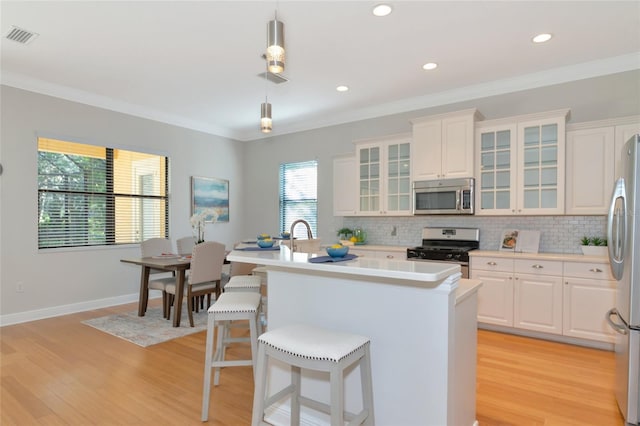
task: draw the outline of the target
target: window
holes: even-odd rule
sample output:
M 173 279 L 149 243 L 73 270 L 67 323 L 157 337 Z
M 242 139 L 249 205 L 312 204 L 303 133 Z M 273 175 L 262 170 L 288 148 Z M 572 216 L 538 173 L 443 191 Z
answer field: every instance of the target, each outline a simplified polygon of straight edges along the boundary
M 152 237 L 168 237 L 168 157 L 44 138 L 38 138 L 38 247 L 42 249 L 50 248 L 111 245 L 137 243 Z
M 314 236 L 317 236 L 317 160 L 304 162 L 284 164 L 280 165 L 280 183 L 279 187 L 280 201 L 280 231 L 288 231 L 292 223 L 298 219 L 303 219 L 309 222 Z M 296 234 L 291 237 L 297 237 L 306 238 L 306 231 L 303 226 L 298 226 L 294 232 Z

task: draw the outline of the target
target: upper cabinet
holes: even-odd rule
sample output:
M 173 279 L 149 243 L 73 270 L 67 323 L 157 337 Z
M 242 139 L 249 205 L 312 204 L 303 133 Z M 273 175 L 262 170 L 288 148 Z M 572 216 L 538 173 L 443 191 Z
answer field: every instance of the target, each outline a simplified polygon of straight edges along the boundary
M 357 165 L 354 153 L 348 155 L 336 156 L 333 160 L 333 207 L 335 216 L 350 216 L 357 215 L 358 211 L 358 186 Z
M 356 141 L 356 157 L 358 172 L 359 194 L 358 215 L 411 215 L 411 134 L 402 134 L 380 138 Z
M 544 215 L 564 213 L 564 194 L 565 124 L 569 109 L 497 120 L 485 121 L 477 124 L 476 136 L 477 144 L 476 167 L 476 211 L 478 215 Z
M 621 175 L 621 161 L 623 144 L 635 134 L 640 133 L 640 116 L 634 116 L 567 125 L 566 187 L 566 214 L 607 215 L 609 206 L 611 193 L 615 179 Z
M 474 176 L 474 125 L 476 120 L 481 120 L 482 116 L 475 108 L 456 112 L 411 119 L 413 136 L 412 153 L 412 180 L 432 180 L 448 178 L 470 177 Z

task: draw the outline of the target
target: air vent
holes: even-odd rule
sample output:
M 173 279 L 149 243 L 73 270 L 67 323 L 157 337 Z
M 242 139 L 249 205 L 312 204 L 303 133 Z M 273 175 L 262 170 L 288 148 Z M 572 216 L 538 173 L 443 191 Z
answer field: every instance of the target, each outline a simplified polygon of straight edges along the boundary
M 257 75 L 260 78 L 264 80 L 266 74 L 266 79 L 276 84 L 279 84 L 284 83 L 289 81 L 288 79 L 281 75 L 268 72 L 264 72 Z
M 13 25 L 11 29 L 5 37 L 6 39 L 14 41 L 23 44 L 28 44 L 32 41 L 39 36 L 39 34 L 32 32 L 14 26 Z

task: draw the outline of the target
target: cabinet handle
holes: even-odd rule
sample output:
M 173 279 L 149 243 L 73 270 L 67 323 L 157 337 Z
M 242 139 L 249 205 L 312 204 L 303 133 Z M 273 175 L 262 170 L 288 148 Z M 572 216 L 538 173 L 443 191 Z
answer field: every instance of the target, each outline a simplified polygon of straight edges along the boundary
M 537 269 L 543 269 L 543 266 L 538 264 L 534 264 L 533 266 L 532 264 L 532 268 Z
M 498 264 L 494 261 L 490 261 L 486 263 L 491 266 L 495 266 Z
M 386 258 L 389 259 L 394 259 L 394 255 L 387 255 Z
M 591 272 L 599 273 L 604 272 L 601 269 L 597 268 L 593 268 L 588 270 Z
M 568 285 L 568 281 L 565 281 L 565 285 Z

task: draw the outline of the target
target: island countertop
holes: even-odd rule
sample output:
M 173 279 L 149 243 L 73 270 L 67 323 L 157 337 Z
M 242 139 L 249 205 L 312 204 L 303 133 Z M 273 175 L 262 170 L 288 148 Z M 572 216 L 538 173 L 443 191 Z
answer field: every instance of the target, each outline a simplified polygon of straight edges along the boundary
M 280 246 L 280 250 L 233 250 L 226 258 L 231 261 L 250 263 L 301 270 L 331 272 L 343 274 L 364 276 L 429 283 L 440 283 L 450 276 L 460 272 L 460 266 L 456 264 L 377 258 L 362 257 L 347 261 L 333 262 L 311 263 L 308 259 L 324 255 L 295 252 L 293 254 L 287 246 Z

